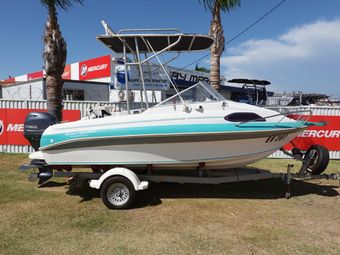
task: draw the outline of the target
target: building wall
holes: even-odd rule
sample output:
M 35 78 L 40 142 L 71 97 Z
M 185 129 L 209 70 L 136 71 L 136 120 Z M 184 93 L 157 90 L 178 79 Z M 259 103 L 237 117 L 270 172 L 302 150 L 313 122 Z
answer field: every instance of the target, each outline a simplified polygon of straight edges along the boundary
M 109 101 L 109 87 L 108 83 L 81 82 L 75 81 L 77 82 L 68 81 L 64 81 L 64 84 L 63 89 L 66 90 L 84 90 L 84 100 L 87 101 Z
M 46 100 L 46 85 L 44 79 L 35 79 L 37 80 L 28 81 L 20 83 L 13 85 L 4 86 L 2 89 L 2 99 L 25 100 Z M 109 87 L 108 83 L 98 82 L 90 82 L 82 81 L 84 82 L 76 81 L 64 81 L 63 90 L 84 90 L 84 101 L 109 101 Z
M 110 88 L 109 83 L 103 83 L 104 77 L 101 81 L 97 80 L 87 81 L 74 81 L 68 80 L 64 81 L 63 90 L 84 90 L 84 101 L 101 101 L 120 102 L 126 100 L 125 91 Z M 46 100 L 46 85 L 44 79 L 35 79 L 37 80 L 28 81 L 11 85 L 4 86 L 2 89 L 2 99 L 21 100 Z M 148 101 L 152 103 L 159 103 L 162 99 L 162 91 L 147 91 Z M 132 102 L 141 102 L 141 92 L 138 90 L 132 90 Z M 64 99 L 71 100 L 75 99 L 68 96 Z M 143 100 L 145 103 L 144 95 L 143 93 Z M 109 78 L 105 78 L 106 80 Z
M 33 80 L 31 81 L 25 82 L 13 85 L 4 86 L 2 89 L 2 98 L 4 99 L 25 100 L 43 100 L 44 98 L 44 88 L 43 81 L 41 80 Z

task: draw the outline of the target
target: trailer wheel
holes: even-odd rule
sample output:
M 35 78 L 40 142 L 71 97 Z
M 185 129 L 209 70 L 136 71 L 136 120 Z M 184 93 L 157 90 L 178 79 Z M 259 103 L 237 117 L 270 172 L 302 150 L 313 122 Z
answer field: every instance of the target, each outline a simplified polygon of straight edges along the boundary
M 103 183 L 101 190 L 101 198 L 104 204 L 110 209 L 126 209 L 130 207 L 134 201 L 136 192 L 132 183 L 128 179 L 119 176 L 115 176 L 110 178 Z
M 307 157 L 313 154 L 311 153 L 314 152 L 314 155 L 311 162 L 309 166 L 309 168 L 312 172 L 312 174 L 320 174 L 327 168 L 329 161 L 329 153 L 328 149 L 320 145 L 313 145 L 307 150 L 306 155 Z

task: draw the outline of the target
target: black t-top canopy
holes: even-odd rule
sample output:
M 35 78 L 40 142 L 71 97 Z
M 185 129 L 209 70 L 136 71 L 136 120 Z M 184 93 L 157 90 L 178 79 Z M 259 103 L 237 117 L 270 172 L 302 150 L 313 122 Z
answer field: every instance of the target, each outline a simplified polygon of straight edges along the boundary
M 196 51 L 208 49 L 214 41 L 211 37 L 207 35 L 191 34 L 183 34 L 120 34 L 100 35 L 95 37 L 116 53 L 123 53 L 123 46 L 124 40 L 126 43 L 126 52 L 131 53 L 136 52 L 136 48 L 135 39 L 137 39 L 137 43 L 139 52 L 143 53 L 152 52 L 152 48 L 156 52 L 164 49 L 177 41 L 179 42 L 166 50 L 171 52 L 186 51 Z M 149 48 L 148 42 L 151 46 Z

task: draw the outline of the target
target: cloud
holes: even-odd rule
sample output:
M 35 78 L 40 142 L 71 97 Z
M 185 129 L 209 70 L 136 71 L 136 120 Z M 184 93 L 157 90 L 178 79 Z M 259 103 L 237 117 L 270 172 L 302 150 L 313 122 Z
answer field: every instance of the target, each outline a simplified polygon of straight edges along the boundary
M 265 79 L 272 81 L 271 89 L 277 91 L 297 91 L 325 93 L 340 96 L 340 18 L 332 20 L 319 20 L 312 23 L 296 27 L 291 29 L 277 38 L 269 39 L 249 40 L 231 48 L 227 48 L 227 56 L 221 58 L 221 68 L 222 72 L 228 79 L 235 78 L 242 78 Z

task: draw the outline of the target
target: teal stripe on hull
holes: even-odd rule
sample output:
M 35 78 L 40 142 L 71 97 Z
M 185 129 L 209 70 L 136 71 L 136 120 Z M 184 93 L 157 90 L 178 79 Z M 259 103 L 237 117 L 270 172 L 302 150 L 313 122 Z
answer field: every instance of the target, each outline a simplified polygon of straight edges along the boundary
M 241 155 L 237 156 L 213 157 L 215 158 L 202 158 L 186 160 L 178 160 L 156 161 L 152 161 L 152 164 L 156 165 L 159 164 L 187 164 L 204 161 L 205 162 L 209 163 L 209 161 L 221 161 L 231 159 L 235 159 L 244 157 L 255 156 L 261 154 L 267 153 L 271 153 L 277 150 L 281 147 L 277 147 L 269 150 L 246 154 Z M 104 162 L 50 162 L 47 164 L 52 165 L 80 165 L 78 166 L 85 165 L 138 165 L 145 165 L 150 164 L 150 161 L 132 161 L 126 162 L 128 161 L 121 162 L 113 161 L 115 162 L 106 161 Z
M 232 132 L 253 131 L 270 130 L 292 128 L 301 128 L 305 126 L 302 122 L 287 122 L 277 123 L 250 122 L 238 125 L 229 123 L 211 124 L 194 124 L 172 125 L 165 125 L 137 127 L 119 128 L 105 129 L 89 131 L 74 131 L 51 135 L 43 135 L 41 139 L 41 147 L 49 146 L 55 144 L 71 140 L 82 139 L 112 137 L 137 136 L 148 135 L 184 134 L 195 133 L 211 133 Z

